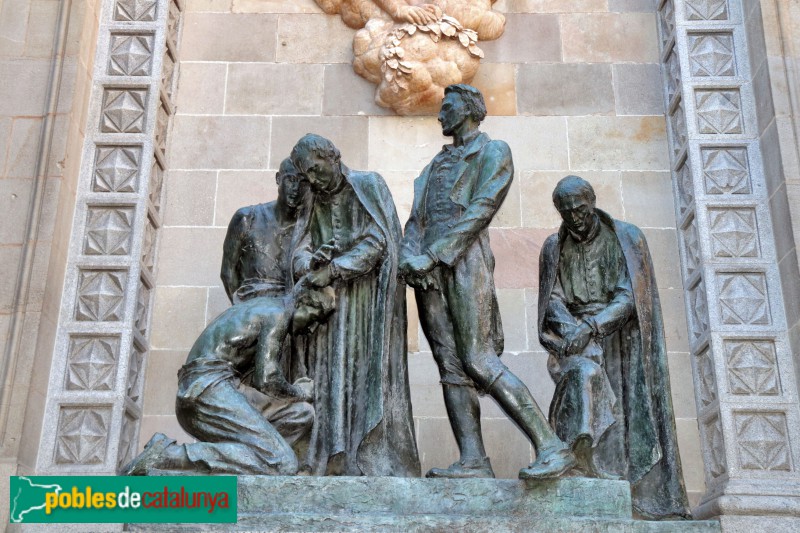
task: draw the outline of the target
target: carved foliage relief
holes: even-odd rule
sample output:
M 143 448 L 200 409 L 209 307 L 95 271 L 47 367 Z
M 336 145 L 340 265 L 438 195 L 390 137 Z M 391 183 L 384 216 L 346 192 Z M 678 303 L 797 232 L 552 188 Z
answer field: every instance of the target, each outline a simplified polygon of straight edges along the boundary
M 315 0 L 327 14 L 339 14 L 347 25 L 357 30 L 353 43 L 355 72 L 376 85 L 375 102 L 382 106 L 389 108 L 402 115 L 432 114 L 437 112 L 446 86 L 456 83 L 469 83 L 475 75 L 483 54 L 478 45 L 480 41 L 498 39 L 504 31 L 505 18 L 491 9 L 495 0 L 432 0 L 428 3 L 399 0 Z

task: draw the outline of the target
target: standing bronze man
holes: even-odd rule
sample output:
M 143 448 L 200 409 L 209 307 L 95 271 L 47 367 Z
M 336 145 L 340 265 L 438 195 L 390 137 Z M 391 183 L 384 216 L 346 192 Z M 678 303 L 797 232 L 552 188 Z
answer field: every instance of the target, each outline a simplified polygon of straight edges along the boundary
M 505 142 L 492 140 L 478 129 L 486 113 L 483 97 L 476 88 L 466 85 L 447 86 L 439 117 L 444 135 L 453 137 L 453 144 L 444 147 L 414 183 L 415 193 L 411 216 L 406 226 L 401 255 L 400 269 L 409 284 L 415 287 L 421 323 L 439 368 L 447 412 L 460 452 L 460 460 L 446 469 L 434 468 L 427 473 L 428 477 L 468 478 L 494 476 L 482 439 L 478 390 L 489 393 L 532 442 L 537 452 L 536 462 L 520 471 L 520 478 L 551 478 L 567 472 L 575 463 L 575 457 L 553 431 L 527 388 L 498 358 L 503 349 L 503 337 L 493 278 L 494 260 L 489 243 L 488 226 L 502 204 L 513 178 L 513 163 L 509 147 Z
M 295 275 L 303 275 L 297 284 L 314 288 L 330 288 L 336 295 L 336 312 L 310 336 L 306 345 L 308 365 L 314 376 L 316 418 L 308 453 L 309 468 L 314 475 L 419 476 L 419 463 L 412 418 L 407 367 L 405 288 L 398 280 L 397 272 L 401 227 L 391 195 L 382 177 L 374 172 L 352 170 L 342 163 L 339 151 L 330 140 L 308 133 L 292 148 L 291 159 L 308 179 L 315 196 L 306 234 L 294 258 Z
M 651 258 L 644 235 L 636 226 L 615 220 L 595 206 L 595 194 L 591 185 L 580 177 L 568 175 L 558 183 L 553 193 L 553 201 L 563 220 L 560 231 L 546 240 L 540 255 L 539 334 L 540 342 L 550 354 L 548 368 L 557 386 L 550 410 L 550 421 L 560 437 L 573 447 L 585 472 L 596 477 L 625 478 L 631 482 L 634 508 L 641 514 L 653 518 L 689 516 L 677 445 L 661 311 Z

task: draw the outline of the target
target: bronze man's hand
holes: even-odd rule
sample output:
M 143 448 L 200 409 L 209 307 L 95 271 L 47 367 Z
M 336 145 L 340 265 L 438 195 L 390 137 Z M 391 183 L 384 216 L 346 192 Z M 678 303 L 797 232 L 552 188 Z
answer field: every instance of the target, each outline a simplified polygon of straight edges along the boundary
M 412 256 L 402 259 L 399 266 L 400 272 L 409 277 L 421 277 L 431 271 L 435 266 L 434 260 L 427 254 Z
M 580 354 L 589 342 L 593 333 L 591 327 L 585 322 L 581 321 L 579 325 L 569 334 L 564 337 L 564 351 L 566 356 L 575 355 Z
M 322 288 L 330 285 L 334 278 L 333 272 L 329 263 L 328 265 L 312 271 L 305 275 L 303 279 L 301 280 L 305 286 L 310 286 L 316 288 Z
M 298 399 L 308 402 L 313 402 L 314 398 L 314 382 L 309 378 L 303 377 L 295 381 L 293 385 L 296 387 L 300 394 L 299 393 Z
M 416 289 L 425 291 L 432 290 L 439 290 L 439 286 L 434 276 L 428 274 L 421 276 L 411 274 L 404 277 L 408 285 Z
M 311 260 L 311 268 L 318 268 L 324 265 L 327 265 L 332 260 L 334 251 L 334 247 L 332 243 L 326 243 L 319 247 L 313 254 Z

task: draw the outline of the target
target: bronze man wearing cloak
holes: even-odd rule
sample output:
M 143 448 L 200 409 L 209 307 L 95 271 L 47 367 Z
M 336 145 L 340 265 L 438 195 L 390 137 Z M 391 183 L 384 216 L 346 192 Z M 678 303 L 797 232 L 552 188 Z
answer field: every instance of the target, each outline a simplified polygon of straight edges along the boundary
M 563 474 L 575 464 L 574 456 L 552 430 L 528 389 L 498 358 L 503 350 L 503 336 L 493 279 L 494 259 L 489 242 L 489 225 L 507 195 L 514 173 L 510 149 L 505 142 L 492 140 L 478 129 L 487 112 L 479 90 L 467 85 L 452 85 L 446 88 L 439 118 L 444 135 L 453 137 L 453 144 L 444 146 L 414 183 L 414 199 L 411 216 L 406 226 L 401 255 L 400 268 L 408 283 L 414 287 L 422 326 L 439 369 L 446 409 L 460 453 L 460 460 L 449 467 L 431 469 L 426 476 L 452 478 L 495 477 L 484 447 L 480 423 L 479 392 L 490 394 L 533 443 L 537 453 L 536 462 L 520 471 L 520 478 L 551 478 Z
M 341 162 L 340 153 L 330 140 L 309 133 L 297 142 L 291 153 L 292 162 L 306 175 L 315 194 L 313 207 L 304 240 L 294 259 L 296 275 L 303 275 L 297 284 L 316 288 L 331 287 L 335 291 L 337 307 L 327 322 L 308 338 L 305 355 L 309 371 L 315 382 L 316 419 L 308 452 L 308 465 L 314 475 L 418 476 L 420 468 L 413 427 L 407 367 L 405 288 L 397 279 L 401 227 L 391 195 L 381 176 L 375 173 L 351 170 Z
M 578 176 L 568 176 L 560 181 L 553 192 L 553 201 L 563 220 L 560 231 L 546 240 L 540 255 L 539 340 L 550 354 L 548 368 L 557 386 L 550 410 L 550 421 L 560 438 L 571 445 L 587 474 L 597 477 L 627 479 L 631 482 L 634 507 L 643 516 L 653 518 L 684 517 L 689 515 L 677 444 L 661 310 L 651 257 L 643 233 L 633 225 L 613 219 L 595 206 L 595 194 L 590 184 Z

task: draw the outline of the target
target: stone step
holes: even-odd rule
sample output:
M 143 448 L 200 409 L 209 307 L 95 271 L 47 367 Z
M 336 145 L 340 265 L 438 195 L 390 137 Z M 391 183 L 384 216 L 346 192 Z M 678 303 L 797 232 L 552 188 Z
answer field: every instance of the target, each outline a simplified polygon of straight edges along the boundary
M 461 516 L 437 514 L 395 515 L 345 515 L 323 516 L 315 513 L 269 514 L 240 514 L 238 524 L 130 524 L 130 531 L 154 532 L 223 531 L 272 532 L 280 531 L 303 532 L 399 532 L 429 533 L 448 532 L 471 533 L 511 533 L 534 532 L 559 533 L 720 533 L 719 521 L 646 521 L 626 519 L 559 518 L 549 517 L 534 518 L 529 516 L 505 515 Z
M 403 515 L 416 514 L 450 514 L 462 516 L 499 515 L 513 513 L 523 516 L 566 516 L 604 518 L 631 518 L 631 504 L 629 484 L 625 481 L 612 481 L 584 478 L 569 478 L 544 482 L 526 482 L 508 479 L 440 479 L 376 477 L 275 477 L 239 476 L 239 512 L 286 513 L 315 513 L 327 515 L 371 513 Z
M 657 522 L 632 520 L 630 490 L 628 482 L 578 478 L 568 478 L 544 482 L 526 482 L 518 480 L 471 479 L 467 480 L 408 478 L 239 476 L 238 481 L 238 524 L 129 524 L 131 531 L 303 531 L 402 531 L 427 532 L 454 531 L 471 533 L 540 531 L 550 533 L 573 532 L 622 533 L 718 533 L 719 522 L 684 521 L 680 522 Z

